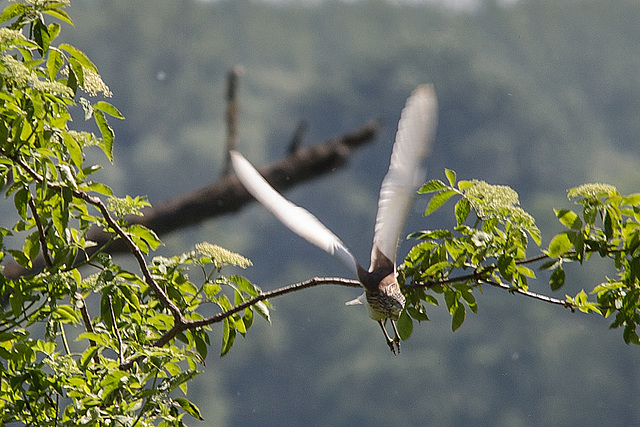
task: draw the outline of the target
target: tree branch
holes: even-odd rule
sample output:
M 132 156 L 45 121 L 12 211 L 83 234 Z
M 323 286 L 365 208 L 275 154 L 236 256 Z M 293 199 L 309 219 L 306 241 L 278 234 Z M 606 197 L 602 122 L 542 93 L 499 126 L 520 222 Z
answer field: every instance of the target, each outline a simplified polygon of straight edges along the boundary
M 131 224 L 141 224 L 161 235 L 201 222 L 209 218 L 237 211 L 254 200 L 233 174 L 220 178 L 212 184 L 166 201 L 158 203 L 152 207 L 143 210 L 144 216 L 130 216 L 125 219 Z M 355 149 L 371 142 L 378 135 L 380 126 L 378 122 L 372 121 L 358 129 L 338 137 L 305 148 L 301 148 L 280 160 L 259 169 L 261 173 L 277 190 L 282 191 L 327 173 L 344 165 Z M 87 234 L 86 239 L 96 242 L 96 246 L 87 249 L 85 256 L 90 256 L 103 247 L 107 253 L 129 252 L 128 244 L 122 240 L 110 241 L 110 234 L 95 226 Z M 5 277 L 14 279 L 27 274 L 36 274 L 44 269 L 43 258 L 39 257 L 33 263 L 32 269 L 26 269 L 14 262 L 7 262 L 4 271 Z
M 306 281 L 289 285 L 269 291 L 261 293 L 228 310 L 203 319 L 195 320 L 185 320 L 182 322 L 176 322 L 172 328 L 166 332 L 152 344 L 155 347 L 161 347 L 165 345 L 182 332 L 189 329 L 194 329 L 220 322 L 229 317 L 237 313 L 262 301 L 301 290 L 321 285 L 335 285 L 360 288 L 361 284 L 357 280 L 351 279 L 328 277 L 326 278 L 316 277 Z M 142 360 L 145 356 L 138 356 L 120 365 L 120 369 L 125 371 L 130 369 L 135 362 Z
M 226 98 L 227 104 L 226 127 L 227 131 L 226 152 L 226 159 L 223 171 L 223 176 L 229 174 L 231 171 L 231 160 L 229 152 L 236 149 L 238 129 L 238 101 L 237 92 L 239 76 L 242 74 L 242 69 L 239 65 L 230 69 L 227 74 L 227 94 Z
M 324 278 L 320 277 L 315 277 L 311 279 L 303 282 L 293 284 L 266 292 L 262 292 L 258 295 L 243 302 L 226 311 L 214 315 L 207 318 L 191 321 L 187 320 L 181 325 L 175 325 L 154 343 L 154 346 L 160 347 L 166 344 L 179 333 L 188 329 L 192 329 L 217 323 L 262 301 L 305 289 L 321 285 L 335 285 L 360 288 L 361 284 L 357 280 L 351 279 L 328 277 Z
M 570 308 L 573 313 L 576 307 L 572 305 L 569 301 L 556 298 L 515 287 L 488 279 L 487 274 L 492 272 L 498 268 L 497 265 L 490 265 L 476 270 L 472 273 L 455 277 L 449 277 L 432 281 L 420 282 L 413 284 L 404 286 L 404 289 L 412 289 L 424 287 L 429 288 L 442 285 L 465 282 L 472 280 L 479 284 L 483 283 L 525 296 L 552 304 L 560 305 L 566 308 Z M 544 253 L 529 258 L 518 260 L 514 263 L 521 265 L 537 262 L 551 258 Z M 569 252 L 569 255 L 575 255 L 575 252 Z
M 533 292 L 519 288 L 512 287 L 508 285 L 501 283 L 488 280 L 483 280 L 483 282 L 492 286 L 500 288 L 508 291 L 514 293 L 516 293 L 535 299 L 549 303 L 554 304 L 560 305 L 566 308 L 570 308 L 572 312 L 575 312 L 575 308 L 572 304 L 565 300 L 562 300 L 545 295 Z
M 167 295 L 154 279 L 149 269 L 143 254 L 127 234 L 111 215 L 102 200 L 98 197 L 92 196 L 81 190 L 71 189 L 73 196 L 84 201 L 98 209 L 98 210 L 114 233 L 124 242 L 128 250 L 136 259 L 145 281 L 163 305 L 173 316 L 176 324 L 184 323 L 185 319 L 179 308 Z M 18 158 L 13 158 L 14 161 L 30 175 L 36 181 L 43 184 L 45 179 L 27 164 Z M 49 188 L 58 189 L 62 188 L 60 185 L 53 182 L 47 181 L 46 184 Z M 89 318 L 89 325 L 91 324 Z
M 29 193 L 28 203 L 37 227 L 42 254 L 46 267 L 52 267 L 52 262 L 48 250 L 45 232 L 43 227 L 34 202 L 30 194 Z

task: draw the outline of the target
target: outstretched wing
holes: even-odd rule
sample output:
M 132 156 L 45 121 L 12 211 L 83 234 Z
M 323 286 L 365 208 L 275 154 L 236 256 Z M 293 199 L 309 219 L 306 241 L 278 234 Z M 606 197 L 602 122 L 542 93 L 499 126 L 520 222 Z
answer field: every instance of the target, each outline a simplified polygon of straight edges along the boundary
M 391 261 L 395 265 L 398 242 L 417 187 L 425 174 L 421 163 L 428 154 L 434 138 L 437 118 L 437 105 L 436 96 L 432 85 L 420 85 L 407 100 L 406 105 L 401 114 L 391 157 L 389 170 L 382 183 L 378 205 L 378 210 L 375 227 L 370 271 L 374 270 L 380 264 Z M 387 260 L 380 258 L 381 253 Z
M 358 278 L 358 265 L 356 260 L 340 239 L 325 226 L 313 215 L 305 209 L 298 206 L 287 200 L 274 189 L 241 154 L 235 151 L 230 151 L 232 164 L 237 176 L 248 192 L 270 211 L 288 228 L 311 243 L 322 249 L 342 262 L 354 275 Z

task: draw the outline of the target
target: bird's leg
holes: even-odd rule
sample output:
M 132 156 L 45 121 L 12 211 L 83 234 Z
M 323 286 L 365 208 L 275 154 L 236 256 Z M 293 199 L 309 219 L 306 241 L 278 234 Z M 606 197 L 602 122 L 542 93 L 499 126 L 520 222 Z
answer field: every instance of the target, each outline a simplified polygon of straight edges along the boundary
M 396 354 L 396 350 L 394 344 L 394 340 L 391 339 L 388 334 L 382 320 L 378 322 L 382 329 L 388 345 L 393 353 L 395 356 Z M 394 328 L 395 330 L 395 325 Z
M 393 341 L 397 347 L 397 352 L 399 355 L 400 351 L 400 338 L 397 329 L 395 321 L 391 320 L 391 322 L 395 335 Z

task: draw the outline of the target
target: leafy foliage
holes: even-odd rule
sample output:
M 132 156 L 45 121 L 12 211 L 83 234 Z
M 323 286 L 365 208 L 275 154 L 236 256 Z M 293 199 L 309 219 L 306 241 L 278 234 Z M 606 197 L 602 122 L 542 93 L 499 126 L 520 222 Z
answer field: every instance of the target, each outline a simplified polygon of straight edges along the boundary
M 415 233 L 410 236 L 420 241 L 409 253 L 400 273 L 407 281 L 407 303 L 403 340 L 410 334 L 409 317 L 419 321 L 428 320 L 423 302 L 438 305 L 438 300 L 427 291 L 443 295 L 448 310 L 452 316 L 452 330 L 458 329 L 465 319 L 467 308 L 476 313 L 477 308 L 473 290 L 487 284 L 582 311 L 597 313 L 607 317 L 616 313 L 611 328 L 623 327 L 623 338 L 626 343 L 640 344 L 636 329 L 640 319 L 640 194 L 621 196 L 614 186 L 603 184 L 586 184 L 570 190 L 567 196 L 583 209 L 577 213 L 571 210 L 555 210 L 557 218 L 567 229 L 552 238 L 547 249 L 532 257 L 527 257 L 529 237 L 540 247 L 541 237 L 533 218 L 519 207 L 518 194 L 508 187 L 491 185 L 481 181 L 456 181 L 455 172 L 446 170 L 448 185 L 438 179 L 428 182 L 420 189 L 419 193 L 433 193 L 424 215 L 432 214 L 454 196 L 460 197 L 454 208 L 456 224 L 453 230 L 427 230 Z M 562 300 L 530 292 L 528 280 L 535 277 L 535 272 L 525 265 L 540 262 L 540 270 L 551 270 L 549 284 L 552 291 L 559 290 L 564 284 L 566 276 L 563 264 L 570 262 L 584 263 L 594 254 L 611 260 L 619 276 L 597 285 L 589 292 L 597 297 L 595 301 L 589 300 L 587 293 L 583 290 L 573 297 L 568 295 Z
M 97 146 L 111 162 L 114 134 L 107 117 L 122 119 L 122 114 L 112 105 L 96 96 L 108 97 L 112 94 L 85 53 L 68 44 L 54 45 L 61 24 L 44 22 L 46 16 L 71 25 L 62 1 L 42 0 L 11 3 L 0 15 L 0 20 L 8 24 L 0 30 L 0 187 L 14 202 L 18 220 L 11 228 L 0 228 L 0 261 L 9 253 L 20 266 L 43 272 L 17 278 L 0 275 L 0 295 L 7 297 L 6 306 L 0 314 L 0 384 L 2 424 L 19 422 L 28 425 L 183 425 L 184 414 L 201 420 L 200 410 L 185 397 L 188 382 L 198 374 L 197 366 L 205 360 L 210 344 L 210 324 L 223 321 L 222 354 L 229 352 L 237 333 L 244 335 L 253 323 L 253 304 L 231 314 L 230 309 L 262 292 L 242 276 L 223 277 L 219 272 L 226 266 L 249 267 L 249 260 L 211 244 L 201 243 L 194 251 L 172 258 L 155 257 L 149 266 L 142 255 L 150 254 L 162 243 L 151 229 L 126 223 L 124 215 L 137 214 L 149 203 L 139 197 L 116 198 L 107 186 L 89 179 L 99 166 L 85 164 L 85 151 Z M 100 225 L 115 239 L 124 240 L 140 266 L 140 273 L 125 270 L 86 237 L 90 227 Z M 93 119 L 100 134 L 70 130 L 71 108 L 81 106 L 85 120 Z M 217 306 L 218 316 L 208 319 L 197 312 L 205 303 Z M 82 325 L 85 330 L 72 345 L 66 335 L 70 327 Z M 257 312 L 268 319 L 267 301 L 256 302 Z M 20 248 L 5 244 L 7 236 L 24 242 Z M 190 268 L 202 274 L 198 285 L 189 278 Z M 34 325 L 44 325 L 44 336 L 34 333 Z M 97 306 L 100 314 L 89 314 Z

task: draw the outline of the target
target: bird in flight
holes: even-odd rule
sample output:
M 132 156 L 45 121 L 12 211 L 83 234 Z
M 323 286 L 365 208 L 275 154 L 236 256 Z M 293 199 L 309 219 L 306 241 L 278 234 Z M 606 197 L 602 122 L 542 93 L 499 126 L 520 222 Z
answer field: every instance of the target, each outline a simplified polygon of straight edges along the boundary
M 337 258 L 357 277 L 364 290 L 362 296 L 346 303 L 347 305 L 364 304 L 370 317 L 379 323 L 389 347 L 394 354 L 400 353 L 400 338 L 395 324 L 405 304 L 405 298 L 401 291 L 396 278 L 396 254 L 400 236 L 417 188 L 421 184 L 424 177 L 423 161 L 428 154 L 434 138 L 437 118 L 437 103 L 433 85 L 421 85 L 410 95 L 402 112 L 391 156 L 390 166 L 381 186 L 375 225 L 370 267 L 367 271 L 362 267 L 340 239 L 307 210 L 292 203 L 277 192 L 239 152 L 231 151 L 232 166 L 238 178 L 250 194 L 277 217 L 290 230 Z M 384 323 L 389 318 L 395 335 L 393 339 L 389 336 Z

